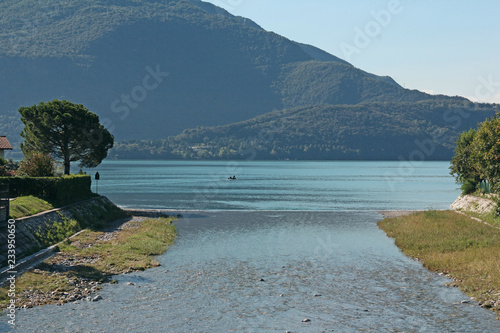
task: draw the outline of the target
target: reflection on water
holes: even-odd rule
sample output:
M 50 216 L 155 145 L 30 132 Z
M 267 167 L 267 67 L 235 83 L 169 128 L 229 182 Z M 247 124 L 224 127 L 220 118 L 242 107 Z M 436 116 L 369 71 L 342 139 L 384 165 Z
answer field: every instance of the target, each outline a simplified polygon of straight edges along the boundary
M 101 178 L 99 185 L 100 193 L 107 196 L 118 205 L 135 208 L 194 210 L 329 210 L 402 210 L 447 209 L 460 193 L 448 171 L 449 162 L 424 162 L 412 164 L 400 162 L 368 162 L 300 161 L 272 162 L 266 161 L 238 162 L 132 161 L 107 161 L 98 168 Z M 228 180 L 228 175 L 236 175 L 238 180 Z M 97 170 L 88 170 L 91 174 Z
M 179 236 L 174 246 L 160 258 L 162 267 L 118 277 L 119 285 L 107 285 L 102 292 L 104 301 L 47 307 L 19 311 L 19 332 L 43 331 L 48 332 L 284 332 L 352 332 L 363 331 L 386 332 L 470 332 L 499 331 L 500 325 L 493 313 L 478 307 L 459 303 L 467 297 L 456 289 L 445 287 L 446 279 L 424 269 L 420 264 L 405 257 L 375 224 L 380 215 L 374 212 L 212 212 L 185 214 L 185 218 L 178 221 Z M 312 321 L 305 323 L 301 321 L 306 318 Z

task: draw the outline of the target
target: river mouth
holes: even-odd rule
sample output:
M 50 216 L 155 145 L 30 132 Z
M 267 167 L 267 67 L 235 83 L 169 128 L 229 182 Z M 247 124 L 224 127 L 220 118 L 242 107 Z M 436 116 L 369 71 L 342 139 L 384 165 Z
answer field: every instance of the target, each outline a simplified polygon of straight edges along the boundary
M 185 216 L 177 222 L 179 234 L 175 244 L 163 255 L 159 257 L 162 267 L 117 277 L 118 284 L 105 286 L 101 294 L 104 300 L 92 303 L 67 304 L 61 307 L 49 306 L 19 311 L 18 327 L 22 331 L 67 332 L 283 332 L 349 332 L 364 331 L 410 332 L 497 331 L 500 326 L 493 313 L 474 305 L 460 303 L 468 298 L 458 290 L 444 286 L 449 280 L 424 269 L 421 264 L 404 256 L 375 224 L 382 217 L 378 212 L 244 211 L 198 211 L 181 213 Z

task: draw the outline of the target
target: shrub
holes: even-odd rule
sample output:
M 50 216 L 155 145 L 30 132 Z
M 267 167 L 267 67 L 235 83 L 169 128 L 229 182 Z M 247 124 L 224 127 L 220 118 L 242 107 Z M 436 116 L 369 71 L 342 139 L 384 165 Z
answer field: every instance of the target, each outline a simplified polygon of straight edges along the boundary
M 41 243 L 43 247 L 47 247 L 51 245 L 55 244 L 74 234 L 82 229 L 77 221 L 68 219 L 69 218 L 63 218 L 63 222 L 53 222 L 44 232 L 40 226 L 37 232 L 35 232 L 35 236 L 40 243 Z
M 64 205 L 91 198 L 92 194 L 90 187 L 91 185 L 91 178 L 87 175 L 71 175 L 60 177 L 22 177 L 0 178 L 0 183 L 8 182 L 9 186 L 9 193 L 10 197 L 30 196 L 38 197 L 55 203 L 59 205 Z
M 462 193 L 462 195 L 467 195 L 472 193 L 476 190 L 477 186 L 477 183 L 472 180 L 469 180 L 469 179 L 465 181 L 461 187 Z
M 49 177 L 54 176 L 55 168 L 55 161 L 53 157 L 48 154 L 38 153 L 34 153 L 28 158 L 22 161 L 18 171 L 18 175 L 22 176 L 35 177 Z
M 0 177 L 9 177 L 15 175 L 16 170 L 19 168 L 19 164 L 11 159 L 8 160 L 2 157 L 0 157 Z

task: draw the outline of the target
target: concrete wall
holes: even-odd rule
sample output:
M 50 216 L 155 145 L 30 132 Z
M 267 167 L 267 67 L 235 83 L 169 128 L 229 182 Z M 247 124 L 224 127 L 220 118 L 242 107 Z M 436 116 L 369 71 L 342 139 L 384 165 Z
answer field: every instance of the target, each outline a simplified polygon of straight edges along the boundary
M 74 219 L 78 221 L 85 218 L 94 219 L 96 213 L 105 215 L 110 206 L 114 207 L 114 204 L 105 197 L 98 197 L 58 209 L 38 214 L 33 216 L 17 219 L 15 224 L 16 228 L 15 238 L 16 252 L 16 262 L 21 259 L 38 251 L 44 247 L 37 239 L 35 235 L 38 232 L 44 233 L 53 226 L 54 222 L 62 223 L 66 219 Z M 4 267 L 7 259 L 8 234 L 7 224 L 2 224 L 0 232 L 0 267 Z

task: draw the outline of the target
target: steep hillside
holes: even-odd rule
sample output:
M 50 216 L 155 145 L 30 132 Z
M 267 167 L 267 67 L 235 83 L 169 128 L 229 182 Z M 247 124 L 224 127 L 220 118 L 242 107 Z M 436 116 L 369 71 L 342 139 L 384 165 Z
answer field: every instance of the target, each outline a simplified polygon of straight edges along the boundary
M 391 101 L 412 102 L 437 98 L 423 93 L 404 89 L 390 78 L 377 76 L 355 68 L 346 62 L 312 46 L 297 43 L 263 29 L 251 20 L 233 16 L 221 8 L 196 0 L 60 0 L 54 1 L 6 0 L 0 3 L 0 118 L 1 128 L 17 146 L 21 127 L 16 113 L 18 108 L 57 98 L 83 104 L 98 114 L 117 139 L 164 139 L 189 128 L 214 126 L 240 122 L 275 110 L 322 104 L 350 104 Z M 448 98 L 450 103 L 461 99 Z
M 445 99 L 442 101 L 367 103 L 355 105 L 326 105 L 305 107 L 272 112 L 243 122 L 224 126 L 186 130 L 181 134 L 168 140 L 148 141 L 126 141 L 118 143 L 109 155 L 115 158 L 254 159 L 376 160 L 381 159 L 447 160 L 451 158 L 456 140 L 460 132 L 469 129 L 469 124 L 479 122 L 495 113 L 490 105 L 468 103 L 451 105 Z

